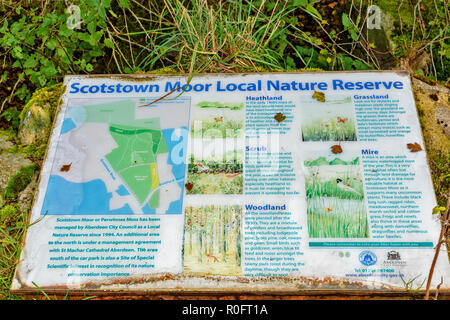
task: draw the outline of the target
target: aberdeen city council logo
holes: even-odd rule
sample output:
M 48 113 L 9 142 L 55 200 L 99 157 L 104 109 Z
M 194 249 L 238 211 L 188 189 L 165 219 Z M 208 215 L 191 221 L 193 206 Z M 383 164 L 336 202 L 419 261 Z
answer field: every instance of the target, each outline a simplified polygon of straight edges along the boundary
M 363 265 L 370 266 L 376 264 L 377 260 L 377 258 L 375 254 L 373 252 L 369 251 L 362 251 L 359 256 L 359 260 Z
M 387 260 L 401 260 L 401 258 L 399 252 L 395 251 L 389 251 L 387 254 Z

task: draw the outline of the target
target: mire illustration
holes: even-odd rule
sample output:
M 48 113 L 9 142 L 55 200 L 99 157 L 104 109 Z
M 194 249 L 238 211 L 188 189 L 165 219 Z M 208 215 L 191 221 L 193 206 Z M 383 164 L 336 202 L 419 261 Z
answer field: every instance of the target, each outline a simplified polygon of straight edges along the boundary
M 311 161 L 304 161 L 306 177 L 305 184 L 307 203 L 307 214 L 309 238 L 366 238 L 369 236 L 363 184 L 359 156 L 347 161 L 336 157 L 330 161 L 325 157 L 321 156 Z
M 242 207 L 239 205 L 212 205 L 197 207 L 189 206 L 185 208 L 184 243 L 183 250 L 184 272 L 189 274 L 208 275 L 236 276 L 242 274 L 241 263 L 241 255 L 242 235 L 241 231 L 242 217 Z

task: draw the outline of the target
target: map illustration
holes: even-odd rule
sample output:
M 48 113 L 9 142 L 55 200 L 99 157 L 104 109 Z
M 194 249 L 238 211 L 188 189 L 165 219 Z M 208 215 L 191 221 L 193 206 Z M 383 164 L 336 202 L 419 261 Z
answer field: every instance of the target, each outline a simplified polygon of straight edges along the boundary
M 187 137 L 189 121 L 189 101 L 179 100 L 146 106 L 146 99 L 114 100 L 92 104 L 93 99 L 74 99 L 69 101 L 58 142 L 41 214 L 68 215 L 113 214 L 182 214 L 182 207 L 185 179 Z

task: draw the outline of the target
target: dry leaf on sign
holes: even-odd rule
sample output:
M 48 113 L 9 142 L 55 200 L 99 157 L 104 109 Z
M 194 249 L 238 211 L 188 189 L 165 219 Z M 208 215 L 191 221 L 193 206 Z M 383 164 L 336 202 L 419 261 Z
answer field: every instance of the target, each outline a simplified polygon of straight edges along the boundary
M 277 113 L 274 117 L 275 120 L 279 122 L 281 122 L 285 120 L 286 119 L 286 115 L 285 117 L 282 113 Z
M 411 152 L 415 152 L 422 151 L 422 147 L 416 142 L 414 144 L 410 143 L 407 144 L 408 150 L 409 148 Z
M 68 172 L 70 170 L 71 166 L 72 163 L 71 163 L 69 164 L 68 164 L 61 166 L 60 171 L 63 172 Z
M 331 147 L 331 151 L 335 154 L 338 154 L 343 152 L 342 147 L 339 145 L 334 145 Z
M 312 98 L 318 100 L 316 101 L 325 102 L 325 94 L 322 92 L 314 91 L 313 96 L 312 94 Z

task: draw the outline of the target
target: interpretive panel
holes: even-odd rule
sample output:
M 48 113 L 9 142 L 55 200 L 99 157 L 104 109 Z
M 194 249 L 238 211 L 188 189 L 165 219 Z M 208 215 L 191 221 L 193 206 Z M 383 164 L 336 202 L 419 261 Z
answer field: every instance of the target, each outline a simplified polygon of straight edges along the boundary
M 11 289 L 18 292 L 38 287 L 55 291 L 68 289 L 142 291 L 298 292 L 302 290 L 361 290 L 365 289 L 396 290 L 406 287 L 420 288 L 428 275 L 440 229 L 439 218 L 431 213 L 436 203 L 409 76 L 406 72 L 326 72 L 322 73 L 220 74 L 195 76 L 189 84 L 184 76 L 67 76 L 61 105 L 57 114 L 32 211 L 23 251 Z M 450 268 L 447 256 L 441 255 L 437 262 L 432 287 L 443 281 L 441 291 L 449 286 Z

